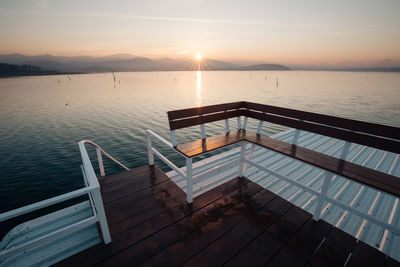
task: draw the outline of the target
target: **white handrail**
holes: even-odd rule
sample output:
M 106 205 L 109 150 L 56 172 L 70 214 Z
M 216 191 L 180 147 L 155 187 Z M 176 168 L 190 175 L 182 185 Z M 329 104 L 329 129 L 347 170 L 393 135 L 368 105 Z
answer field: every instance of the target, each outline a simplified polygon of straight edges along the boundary
M 147 134 L 147 144 L 148 148 L 149 165 L 154 165 L 154 158 L 153 153 L 161 160 L 174 170 L 186 180 L 187 184 L 186 192 L 187 198 L 187 203 L 192 203 L 193 199 L 193 190 L 192 175 L 193 177 L 192 170 L 192 158 L 188 157 L 176 150 L 174 148 L 172 144 L 157 134 L 150 130 L 146 130 Z M 151 136 L 156 138 L 163 143 L 169 147 L 173 149 L 181 155 L 186 158 L 186 174 L 183 172 L 174 164 L 159 152 L 159 151 L 152 147 Z
M 129 171 L 130 169 L 120 162 L 103 150 L 99 145 L 94 142 L 90 140 L 82 140 L 79 142 L 79 146 L 82 154 L 85 142 L 86 143 L 87 143 L 95 147 L 96 147 L 98 158 L 100 168 L 101 176 L 104 176 L 104 167 L 102 162 L 101 155 L 99 152 L 99 151 L 103 154 L 108 158 L 126 170 Z
M 111 239 L 105 212 L 104 207 L 101 196 L 100 190 L 100 186 L 96 176 L 84 144 L 89 143 L 95 146 L 103 152 L 105 153 L 98 145 L 93 142 L 89 140 L 83 140 L 78 143 L 81 153 L 84 176 L 86 178 L 89 185 L 96 185 L 96 190 L 92 191 L 93 202 L 99 219 L 100 227 L 102 231 L 105 244 L 111 243 Z M 106 153 L 110 157 L 113 158 Z M 104 174 L 104 169 L 103 172 Z
M 165 144 L 170 147 L 173 148 L 173 147 L 172 143 L 171 143 L 162 137 L 150 130 L 145 131 L 150 134 Z
M 151 150 L 155 155 L 170 167 L 174 170 L 180 175 L 184 178 L 186 178 L 186 175 L 174 164 L 159 152 L 159 151 L 152 147 Z
M 166 145 L 171 148 L 174 148 L 173 144 L 165 139 L 159 135 L 155 133 L 151 130 L 146 130 L 146 132 L 154 137 Z M 175 153 L 176 152 L 185 158 L 186 158 L 188 157 L 179 151 L 174 149 Z
M 59 203 L 85 194 L 95 189 L 97 187 L 91 186 L 89 186 L 84 188 L 73 191 L 65 194 L 48 199 L 32 204 L 13 210 L 0 214 L 0 222 L 34 211 L 40 209 Z

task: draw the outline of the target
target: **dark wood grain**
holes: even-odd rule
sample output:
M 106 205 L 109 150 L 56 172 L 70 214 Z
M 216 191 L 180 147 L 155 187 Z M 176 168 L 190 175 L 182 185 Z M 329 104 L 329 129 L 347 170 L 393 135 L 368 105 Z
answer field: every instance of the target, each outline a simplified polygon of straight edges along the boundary
M 311 258 L 308 262 L 306 266 L 324 267 L 325 266 L 343 267 L 354 248 L 356 243 L 356 239 L 350 235 L 337 228 L 333 228 L 326 237 L 315 252 Z M 379 254 L 379 250 L 375 250 L 375 253 Z
M 242 141 L 245 135 L 246 131 L 242 130 L 236 130 L 238 131 L 233 131 L 229 133 L 226 133 L 219 135 L 208 137 L 204 140 L 200 139 L 195 141 L 183 144 L 179 144 L 175 149 L 182 153 L 188 157 L 192 157 L 214 150 Z
M 346 266 L 352 267 L 361 266 L 366 266 L 364 267 L 372 266 L 370 267 L 377 266 L 384 266 L 386 262 L 386 255 L 381 252 L 380 253 L 376 253 L 376 249 L 372 247 L 361 241 L 360 241 L 358 242 L 357 242 L 355 247 L 349 260 Z
M 236 102 L 228 103 L 213 105 L 199 107 L 193 108 L 183 109 L 172 111 L 168 111 L 167 113 L 169 121 L 170 120 L 175 120 L 184 118 L 197 116 L 224 111 L 232 110 L 242 108 L 244 104 L 243 104 L 242 100 L 241 102 Z
M 356 131 L 389 138 L 398 139 L 400 138 L 400 128 L 355 120 L 351 119 L 337 117 L 328 115 L 320 114 L 298 110 L 279 107 L 268 105 L 253 103 L 249 102 L 245 102 L 244 107 L 250 110 L 257 110 L 255 111 L 270 113 L 291 118 L 318 123 L 349 130 Z
M 242 101 L 243 102 L 237 102 L 179 110 L 167 112 L 171 131 L 172 130 L 198 125 L 206 123 L 239 116 L 244 116 L 311 132 L 324 135 L 331 137 L 396 153 L 400 153 L 400 128 L 391 126 L 383 125 L 327 115 L 261 104 Z
M 306 131 L 347 141 L 380 149 L 388 151 L 395 153 L 400 153 L 400 142 L 398 141 L 380 137 L 378 136 L 372 136 L 367 134 L 349 131 L 344 129 L 335 128 L 331 127 L 327 124 L 325 125 L 312 123 L 274 115 L 258 113 L 251 111 L 242 111 L 249 117 L 260 120 L 289 127 Z
M 123 175 L 119 182 L 129 184 L 133 181 L 137 181 L 138 189 L 132 189 L 133 193 L 122 198 L 108 200 L 104 196 L 107 217 L 112 234 L 112 242 L 108 245 L 100 243 L 57 264 L 59 266 L 128 266 L 161 264 L 169 266 L 182 263 L 193 266 L 218 266 L 225 262 L 231 264 L 243 262 L 249 263 L 247 256 L 251 256 L 251 262 L 263 264 L 271 263 L 283 266 L 293 266 L 304 263 L 304 259 L 298 253 L 313 254 L 308 263 L 320 266 L 337 266 L 340 261 L 341 265 L 355 247 L 356 239 L 335 228 L 331 232 L 324 221 L 312 222 L 311 215 L 245 178 L 235 178 L 197 197 L 192 205 L 187 205 L 185 196 L 176 185 L 171 182 L 159 168 L 147 166 Z M 380 252 L 371 247 L 366 257 L 361 247 L 357 247 L 351 262 L 360 262 L 359 256 L 380 260 Z M 318 248 L 314 248 L 319 239 L 327 238 Z M 119 190 L 124 191 L 124 187 L 113 188 L 114 194 L 118 194 Z M 107 186 L 114 183 L 104 182 L 101 190 L 107 190 Z M 389 258 L 385 263 L 393 264 L 397 262 Z M 110 177 L 117 179 L 116 175 L 102 178 L 106 182 Z M 283 257 L 286 255 L 294 255 L 294 257 Z
M 226 119 L 242 116 L 244 111 L 242 110 L 235 110 L 231 111 L 217 113 L 189 118 L 180 120 L 172 121 L 169 122 L 170 126 L 170 130 L 174 130 L 202 124 L 213 122 Z

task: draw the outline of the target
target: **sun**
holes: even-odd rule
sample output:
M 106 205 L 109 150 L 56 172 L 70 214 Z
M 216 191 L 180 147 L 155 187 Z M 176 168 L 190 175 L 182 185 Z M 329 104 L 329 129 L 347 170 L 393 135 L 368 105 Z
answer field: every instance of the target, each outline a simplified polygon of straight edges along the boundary
M 196 58 L 199 62 L 202 58 L 202 55 L 201 54 L 197 54 L 196 57 Z

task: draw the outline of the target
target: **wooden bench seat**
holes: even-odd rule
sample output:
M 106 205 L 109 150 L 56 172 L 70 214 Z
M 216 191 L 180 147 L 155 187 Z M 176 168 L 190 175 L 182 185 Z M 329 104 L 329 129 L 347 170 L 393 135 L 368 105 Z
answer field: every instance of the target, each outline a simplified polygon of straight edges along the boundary
M 334 157 L 259 134 L 264 121 L 339 139 L 346 142 L 349 149 L 350 143 L 354 143 L 394 153 L 400 154 L 400 128 L 319 114 L 243 101 L 237 102 L 179 110 L 169 111 L 168 116 L 172 139 L 175 149 L 185 155 L 191 161 L 192 157 L 236 143 L 243 141 L 247 141 L 315 166 L 389 193 L 400 196 L 400 178 Z M 200 124 L 202 139 L 187 143 L 177 145 L 174 130 L 189 127 Z M 227 133 L 206 138 L 204 123 L 225 120 Z M 246 130 L 247 118 L 259 120 L 259 125 L 257 133 Z M 230 131 L 229 118 L 238 118 L 238 131 Z M 241 115 L 245 118 L 242 126 L 241 122 Z
M 183 154 L 188 157 L 192 157 L 224 147 L 232 144 L 237 143 L 243 140 L 244 136 L 248 131 L 242 130 L 233 131 L 233 132 L 217 135 L 203 139 L 196 140 L 192 142 L 178 145 L 174 148 Z

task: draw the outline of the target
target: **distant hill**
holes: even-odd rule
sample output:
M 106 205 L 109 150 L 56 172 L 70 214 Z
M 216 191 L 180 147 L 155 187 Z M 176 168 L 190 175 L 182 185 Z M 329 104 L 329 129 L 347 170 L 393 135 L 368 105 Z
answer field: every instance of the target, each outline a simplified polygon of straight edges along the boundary
M 277 64 L 260 64 L 256 65 L 253 65 L 249 66 L 239 67 L 235 68 L 235 70 L 244 70 L 248 71 L 253 70 L 255 71 L 260 70 L 277 70 L 281 71 L 286 70 L 290 70 L 290 68 L 286 66 Z
M 199 63 L 190 58 L 160 58 L 152 59 L 144 57 L 140 57 L 129 54 L 118 54 L 102 57 L 90 57 L 86 56 L 68 57 L 53 56 L 47 54 L 35 56 L 28 56 L 20 54 L 10 54 L 6 55 L 0 55 L 0 62 L 17 65 L 32 65 L 37 66 L 43 70 L 63 72 L 78 72 L 83 73 L 106 72 L 139 71 L 183 71 L 198 70 Z M 235 63 L 205 58 L 201 62 L 200 66 L 201 70 L 290 70 L 285 66 L 274 64 L 264 64 L 249 66 L 245 66 Z
M 43 75 L 49 75 L 60 74 L 59 72 L 55 71 L 43 71 L 40 67 L 31 65 L 17 65 L 2 63 L 0 63 L 0 77 L 5 77 L 22 76 Z

